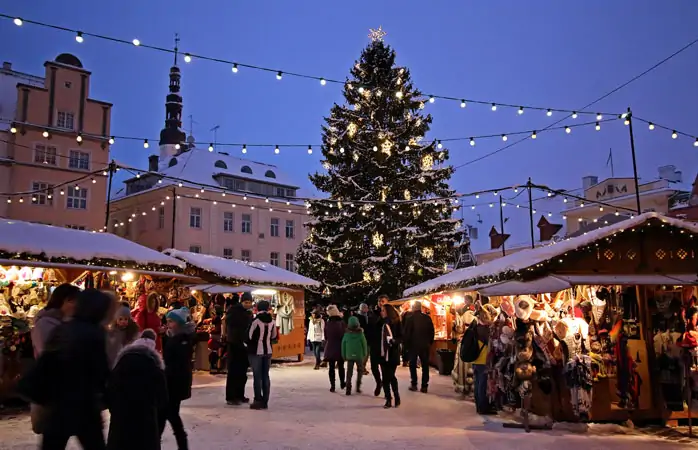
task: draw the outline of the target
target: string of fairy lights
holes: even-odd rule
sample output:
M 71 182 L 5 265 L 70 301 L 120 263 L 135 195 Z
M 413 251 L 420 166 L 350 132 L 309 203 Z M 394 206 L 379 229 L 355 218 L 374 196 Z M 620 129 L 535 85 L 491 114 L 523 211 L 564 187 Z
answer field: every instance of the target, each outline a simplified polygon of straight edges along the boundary
M 313 75 L 275 68 L 262 66 L 189 52 L 181 52 L 176 48 L 170 48 L 144 43 L 139 38 L 127 39 L 90 32 L 40 21 L 0 13 L 0 19 L 11 20 L 16 26 L 21 27 L 27 24 L 71 34 L 77 43 L 82 44 L 88 38 L 120 44 L 135 48 L 142 48 L 173 55 L 181 54 L 185 63 L 189 64 L 197 60 L 205 61 L 225 65 L 234 75 L 242 69 L 250 69 L 255 71 L 273 74 L 277 80 L 281 80 L 285 77 L 292 77 L 316 81 L 321 86 L 332 84 L 340 85 L 360 89 L 371 89 L 372 86 L 346 81 L 339 80 L 323 76 Z M 499 108 L 513 109 L 520 115 L 529 110 L 544 112 L 548 116 L 559 113 L 586 115 L 599 115 L 599 113 L 560 108 L 526 105 L 509 102 L 504 102 L 476 99 L 460 96 L 442 95 L 434 93 L 424 93 L 425 103 L 433 103 L 438 99 L 456 103 L 464 110 L 468 104 L 484 105 L 495 111 Z M 385 33 L 381 29 L 372 31 L 371 38 L 381 39 Z M 611 113 L 600 113 L 606 115 L 618 115 Z M 399 98 L 399 92 L 394 94 Z

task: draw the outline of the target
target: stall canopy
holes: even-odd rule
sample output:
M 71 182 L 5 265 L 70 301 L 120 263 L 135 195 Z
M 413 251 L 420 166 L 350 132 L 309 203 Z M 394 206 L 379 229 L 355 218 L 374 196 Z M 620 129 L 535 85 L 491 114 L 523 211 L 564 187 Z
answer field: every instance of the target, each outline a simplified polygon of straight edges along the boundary
M 405 297 L 430 294 L 445 291 L 461 289 L 479 290 L 484 293 L 483 289 L 492 288 L 492 293 L 496 284 L 500 286 L 498 292 L 503 292 L 501 283 L 514 281 L 517 273 L 529 269 L 558 258 L 568 252 L 587 247 L 599 241 L 613 236 L 626 230 L 633 230 L 649 224 L 653 221 L 692 233 L 698 233 L 698 224 L 667 217 L 657 213 L 649 212 L 625 220 L 621 222 L 591 231 L 585 234 L 546 246 L 522 251 L 491 261 L 482 265 L 469 267 L 457 270 L 407 289 L 404 293 Z M 560 281 L 572 284 L 582 284 L 580 280 L 565 279 L 559 276 Z M 539 290 L 543 286 L 542 282 L 536 287 L 529 285 L 528 290 Z M 674 283 L 679 281 L 674 281 L 667 275 L 663 283 Z M 555 283 L 551 279 L 545 282 Z M 524 286 L 532 282 L 528 281 Z M 524 293 L 518 290 L 518 294 Z M 497 295 L 491 293 L 485 295 Z M 472 288 L 477 285 L 477 289 Z
M 109 233 L 98 233 L 7 219 L 0 219 L 0 265 L 32 265 L 38 267 L 51 267 L 56 268 L 69 267 L 90 270 L 115 270 L 147 272 L 169 272 L 173 274 L 182 274 L 186 266 L 182 261 Z
M 191 274 L 216 283 L 224 284 L 281 287 L 297 288 L 302 289 L 309 287 L 318 287 L 319 283 L 311 279 L 266 263 L 246 262 L 209 255 L 181 251 L 173 249 L 168 249 L 163 252 L 188 264 L 187 272 Z

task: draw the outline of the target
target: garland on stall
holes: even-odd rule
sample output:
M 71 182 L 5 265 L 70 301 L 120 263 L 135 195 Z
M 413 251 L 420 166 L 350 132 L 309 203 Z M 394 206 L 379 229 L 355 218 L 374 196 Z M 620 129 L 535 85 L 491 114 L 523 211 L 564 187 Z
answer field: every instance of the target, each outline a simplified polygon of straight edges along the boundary
M 77 265 L 101 267 L 159 272 L 176 273 L 180 274 L 184 272 L 180 267 L 168 265 L 155 265 L 139 263 L 135 261 L 123 261 L 107 258 L 95 258 L 88 260 L 81 260 L 69 257 L 48 257 L 44 252 L 38 253 L 20 252 L 9 252 L 0 250 L 0 260 L 15 260 L 23 265 L 34 262 L 58 264 Z

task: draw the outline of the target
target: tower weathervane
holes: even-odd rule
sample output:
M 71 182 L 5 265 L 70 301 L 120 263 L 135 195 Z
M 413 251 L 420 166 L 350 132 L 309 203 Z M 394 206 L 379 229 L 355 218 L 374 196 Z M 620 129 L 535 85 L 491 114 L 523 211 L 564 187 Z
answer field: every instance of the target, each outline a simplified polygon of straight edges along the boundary
M 374 42 L 379 41 L 383 41 L 384 36 L 388 33 L 384 32 L 381 25 L 376 29 L 369 29 L 369 38 Z
M 174 63 L 175 67 L 177 65 L 178 49 L 178 45 L 180 41 L 179 34 L 177 33 L 175 33 L 175 38 L 174 57 Z

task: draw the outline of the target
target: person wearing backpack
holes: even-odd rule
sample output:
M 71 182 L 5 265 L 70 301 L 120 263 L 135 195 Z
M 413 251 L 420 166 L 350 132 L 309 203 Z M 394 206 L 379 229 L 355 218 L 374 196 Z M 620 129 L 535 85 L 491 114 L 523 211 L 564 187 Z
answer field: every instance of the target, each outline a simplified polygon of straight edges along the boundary
M 461 351 L 459 356 L 463 362 L 472 364 L 474 375 L 474 394 L 477 414 L 490 414 L 491 410 L 487 394 L 487 361 L 489 337 L 489 325 L 482 320 L 474 319 L 464 333 L 461 343 Z

